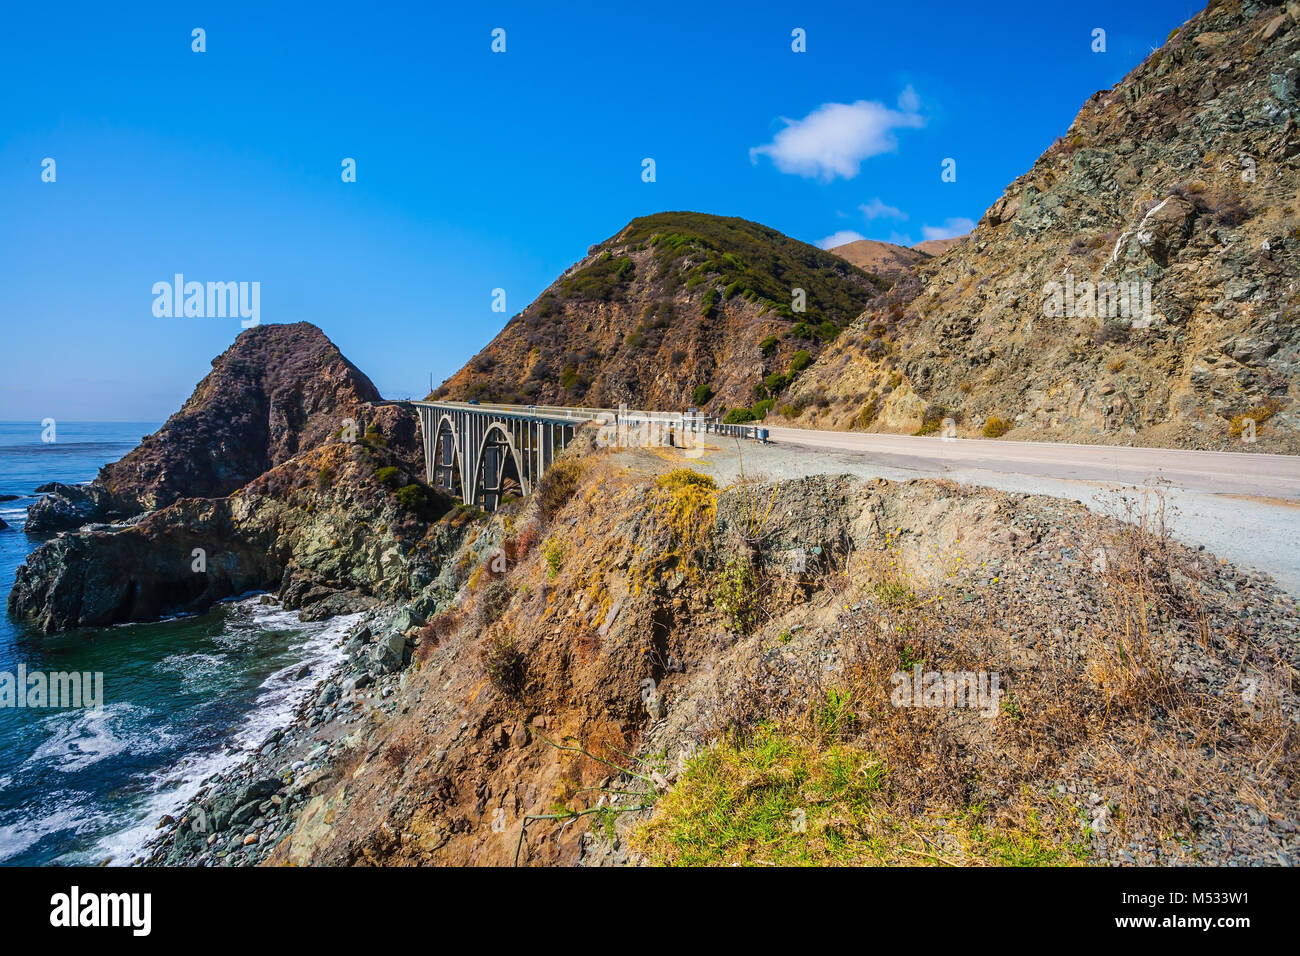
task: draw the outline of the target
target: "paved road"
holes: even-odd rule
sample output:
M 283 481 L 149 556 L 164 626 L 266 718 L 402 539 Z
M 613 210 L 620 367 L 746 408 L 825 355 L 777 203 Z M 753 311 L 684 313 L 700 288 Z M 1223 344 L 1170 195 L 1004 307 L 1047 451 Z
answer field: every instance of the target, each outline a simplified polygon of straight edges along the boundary
M 868 434 L 774 427 L 770 429 L 771 439 L 779 444 L 858 454 L 882 465 L 930 472 L 966 469 L 1057 479 L 1142 485 L 1150 479 L 1164 479 L 1187 491 L 1280 498 L 1300 501 L 1300 458 L 1278 455 L 1064 444 Z
M 709 458 L 723 480 L 732 480 L 742 464 L 748 473 L 774 478 L 843 473 L 896 480 L 934 476 L 1010 492 L 1050 495 L 1079 501 L 1095 511 L 1114 515 L 1114 491 L 1162 479 L 1175 536 L 1243 567 L 1250 566 L 1271 574 L 1279 585 L 1300 599 L 1300 458 L 1270 455 L 919 437 L 772 428 L 773 444 L 762 446 L 747 442 L 719 441 Z

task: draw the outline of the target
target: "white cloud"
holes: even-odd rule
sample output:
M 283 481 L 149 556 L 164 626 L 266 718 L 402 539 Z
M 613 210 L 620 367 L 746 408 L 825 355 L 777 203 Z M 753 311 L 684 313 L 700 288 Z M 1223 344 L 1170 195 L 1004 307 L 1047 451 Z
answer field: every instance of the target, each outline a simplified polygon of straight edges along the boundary
M 914 244 L 910 234 L 903 234 L 896 232 L 891 232 L 888 241 L 893 244 L 911 248 L 910 247 Z
M 825 249 L 829 249 L 852 242 L 861 240 L 866 237 L 854 231 L 848 230 L 840 230 L 814 243 L 820 248 Z
M 751 148 L 750 157 L 754 163 L 760 155 L 769 156 L 781 172 L 829 181 L 838 176 L 849 180 L 858 175 L 863 159 L 898 149 L 895 129 L 918 128 L 924 125 L 924 120 L 916 111 L 920 101 L 910 87 L 899 97 L 901 110 L 891 109 L 878 102 L 861 100 L 850 104 L 830 103 L 822 105 L 801 120 L 782 119 L 787 124 L 769 144 Z
M 898 105 L 900 109 L 907 113 L 915 113 L 919 109 L 920 103 L 919 96 L 909 83 L 900 94 L 898 98 Z
M 974 229 L 976 223 L 969 218 L 959 217 L 951 217 L 944 220 L 943 226 L 922 225 L 922 232 L 924 240 L 934 240 L 952 238 L 966 235 Z
M 877 197 L 868 202 L 857 207 L 867 220 L 872 220 L 882 217 L 886 217 L 903 220 L 908 218 L 907 214 L 898 208 L 884 204 L 881 199 Z

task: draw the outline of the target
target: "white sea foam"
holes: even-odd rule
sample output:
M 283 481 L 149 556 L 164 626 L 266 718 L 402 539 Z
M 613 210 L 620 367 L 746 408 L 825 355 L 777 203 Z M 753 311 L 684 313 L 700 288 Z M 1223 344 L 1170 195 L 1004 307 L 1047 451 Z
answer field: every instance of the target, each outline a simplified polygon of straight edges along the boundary
M 275 605 L 262 605 L 254 598 L 239 602 L 240 610 L 251 610 L 247 618 L 228 620 L 226 630 L 215 643 L 234 646 L 267 629 L 289 629 L 310 634 L 292 663 L 269 675 L 261 684 L 256 701 L 227 742 L 215 750 L 193 754 L 172 767 L 152 775 L 145 786 L 149 794 L 131 808 L 131 822 L 104 837 L 85 859 L 98 861 L 110 856 L 115 864 L 125 865 L 138 856 L 155 833 L 156 821 L 165 813 L 178 814 L 207 779 L 234 767 L 261 746 L 271 731 L 289 726 L 297 710 L 318 681 L 345 660 L 340 641 L 346 630 L 360 619 L 360 614 L 339 616 L 322 623 L 303 624 L 296 613 Z M 295 677 L 306 666 L 310 670 L 303 677 Z
M 107 705 L 99 712 L 84 709 L 55 712 L 42 720 L 50 735 L 23 764 L 24 769 L 40 764 L 50 766 L 63 772 L 75 772 L 130 749 L 133 754 L 145 754 L 169 747 L 175 736 L 153 726 L 153 722 L 147 719 L 153 712 L 139 705 L 119 702 Z

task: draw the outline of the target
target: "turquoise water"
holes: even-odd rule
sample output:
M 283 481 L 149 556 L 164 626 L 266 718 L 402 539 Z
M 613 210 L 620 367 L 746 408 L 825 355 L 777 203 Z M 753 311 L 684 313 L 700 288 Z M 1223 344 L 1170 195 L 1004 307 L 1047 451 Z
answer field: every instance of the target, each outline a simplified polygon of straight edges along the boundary
M 103 701 L 101 710 L 0 707 L 0 864 L 129 863 L 163 813 L 178 808 L 206 776 L 245 758 L 273 727 L 287 723 L 296 706 L 319 676 L 339 661 L 338 637 L 349 619 L 305 625 L 276 605 L 261 605 L 255 595 L 222 604 L 204 614 L 146 624 L 79 630 L 41 639 L 0 612 L 0 673 L 71 672 L 103 673 Z M 40 423 L 0 423 L 0 493 L 31 495 L 35 486 L 54 480 L 77 484 L 92 479 L 101 465 L 118 459 L 158 426 L 153 423 L 58 423 L 56 443 L 42 443 Z M 11 527 L 0 531 L 0 596 L 7 596 L 16 569 L 40 541 L 23 533 L 26 506 L 35 498 L 0 503 L 0 516 Z M 299 677 L 304 662 L 312 671 Z

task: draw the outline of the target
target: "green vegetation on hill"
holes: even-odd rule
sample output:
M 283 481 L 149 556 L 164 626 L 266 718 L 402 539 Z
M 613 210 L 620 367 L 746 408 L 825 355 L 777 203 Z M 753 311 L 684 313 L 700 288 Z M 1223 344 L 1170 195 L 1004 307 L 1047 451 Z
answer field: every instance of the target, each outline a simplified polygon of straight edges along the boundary
M 887 282 L 850 264 L 835 255 L 786 236 L 773 229 L 743 219 L 688 212 L 666 212 L 635 219 L 609 245 L 652 246 L 663 274 L 683 274 L 689 287 L 712 279 L 706 298 L 705 315 L 711 314 L 716 304 L 738 296 L 767 304 L 773 311 L 793 320 L 797 317 L 814 328 L 827 324 L 838 329 L 857 317 L 876 293 L 889 287 Z M 805 312 L 795 313 L 792 308 L 792 289 L 803 288 L 807 298 Z M 719 298 L 713 290 L 720 285 L 725 289 Z

